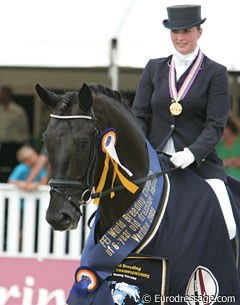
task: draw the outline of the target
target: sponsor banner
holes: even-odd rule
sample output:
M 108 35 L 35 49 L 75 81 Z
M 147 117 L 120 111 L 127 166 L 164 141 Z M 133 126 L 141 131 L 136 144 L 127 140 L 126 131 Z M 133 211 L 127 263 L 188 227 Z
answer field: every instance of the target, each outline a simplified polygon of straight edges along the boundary
M 0 258 L 0 305 L 64 305 L 66 302 L 66 297 L 74 279 L 72 275 L 73 272 L 79 264 L 78 260 L 46 259 L 40 261 L 33 258 Z

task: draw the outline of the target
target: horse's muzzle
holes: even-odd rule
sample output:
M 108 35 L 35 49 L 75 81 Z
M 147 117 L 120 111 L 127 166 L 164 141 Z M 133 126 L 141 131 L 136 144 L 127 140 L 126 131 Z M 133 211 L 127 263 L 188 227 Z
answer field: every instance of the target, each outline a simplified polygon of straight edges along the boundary
M 57 214 L 51 214 L 48 210 L 46 213 L 46 220 L 51 226 L 54 230 L 61 231 L 72 230 L 77 228 L 78 223 L 80 215 L 79 216 L 77 219 L 73 219 L 70 215 L 65 212 L 64 212 Z

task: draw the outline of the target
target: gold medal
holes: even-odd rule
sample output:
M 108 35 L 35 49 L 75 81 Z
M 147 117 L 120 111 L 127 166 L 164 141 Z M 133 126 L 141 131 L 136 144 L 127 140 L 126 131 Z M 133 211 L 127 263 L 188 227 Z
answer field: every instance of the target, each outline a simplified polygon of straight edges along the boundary
M 169 92 L 172 99 L 172 103 L 169 108 L 170 113 L 174 116 L 178 116 L 182 113 L 183 109 L 182 105 L 178 101 L 183 101 L 186 95 L 190 89 L 197 75 L 201 68 L 203 62 L 204 56 L 204 55 L 200 49 L 196 60 L 188 74 L 185 79 L 179 90 L 177 90 L 176 78 L 175 71 L 175 66 L 173 58 L 172 58 L 169 70 Z
M 181 114 L 183 109 L 181 104 L 178 102 L 174 101 L 170 106 L 169 109 L 172 115 L 177 116 Z

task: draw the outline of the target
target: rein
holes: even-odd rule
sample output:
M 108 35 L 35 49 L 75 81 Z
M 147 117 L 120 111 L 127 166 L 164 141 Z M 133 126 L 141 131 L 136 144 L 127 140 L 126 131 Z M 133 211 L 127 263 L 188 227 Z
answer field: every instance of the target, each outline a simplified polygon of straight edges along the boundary
M 131 181 L 133 183 L 137 185 L 138 185 L 149 180 L 150 180 L 160 177 L 158 176 L 162 176 L 171 172 L 173 172 L 179 169 L 179 167 L 175 167 L 177 168 L 172 168 L 159 172 Z M 119 185 L 105 191 L 92 193 L 91 196 L 92 199 L 105 197 L 109 195 L 112 192 L 116 192 L 124 189 L 126 188 L 122 185 Z
M 82 183 L 80 181 L 72 180 L 54 179 L 50 179 L 49 184 L 51 187 L 66 188 L 77 188 L 82 187 Z M 172 168 L 150 175 L 137 179 L 136 179 L 131 182 L 138 185 L 147 181 L 147 180 L 151 180 L 170 173 L 175 171 L 179 169 L 177 166 L 176 168 Z M 90 194 L 91 199 L 107 197 L 111 192 L 116 192 L 125 189 L 124 185 L 119 185 L 104 191 L 100 192 L 95 192 Z M 84 196 L 83 195 L 86 195 L 86 191 L 90 190 L 86 190 L 82 195 L 81 200 L 79 201 L 82 201 Z M 66 195 L 65 197 L 64 195 L 65 199 L 67 199 Z

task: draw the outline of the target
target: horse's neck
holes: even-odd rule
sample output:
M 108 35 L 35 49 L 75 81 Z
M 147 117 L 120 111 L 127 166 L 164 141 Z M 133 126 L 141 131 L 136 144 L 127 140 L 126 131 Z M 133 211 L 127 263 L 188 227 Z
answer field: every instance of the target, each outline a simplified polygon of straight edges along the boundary
M 99 126 L 99 128 L 102 132 L 111 126 L 117 131 L 117 142 L 116 146 L 117 154 L 121 163 L 133 173 L 133 177 L 129 177 L 123 170 L 120 170 L 125 177 L 130 180 L 134 180 L 146 176 L 148 172 L 148 155 L 144 136 L 134 119 L 129 113 L 127 109 L 115 107 L 117 104 L 101 101 L 96 97 L 95 99 L 94 108 Z M 140 184 L 138 191 L 134 194 L 124 189 L 115 193 L 115 197 L 111 198 L 108 196 L 101 199 L 99 208 L 100 212 L 100 217 L 99 230 L 101 235 L 117 221 L 121 216 L 131 205 L 137 198 L 142 187 Z M 97 186 L 104 168 L 105 160 L 105 155 L 100 153 L 95 178 L 95 183 Z M 113 168 L 111 162 L 109 162 L 109 169 L 105 185 L 103 190 L 112 189 Z M 117 176 L 114 186 L 121 184 L 121 183 Z

